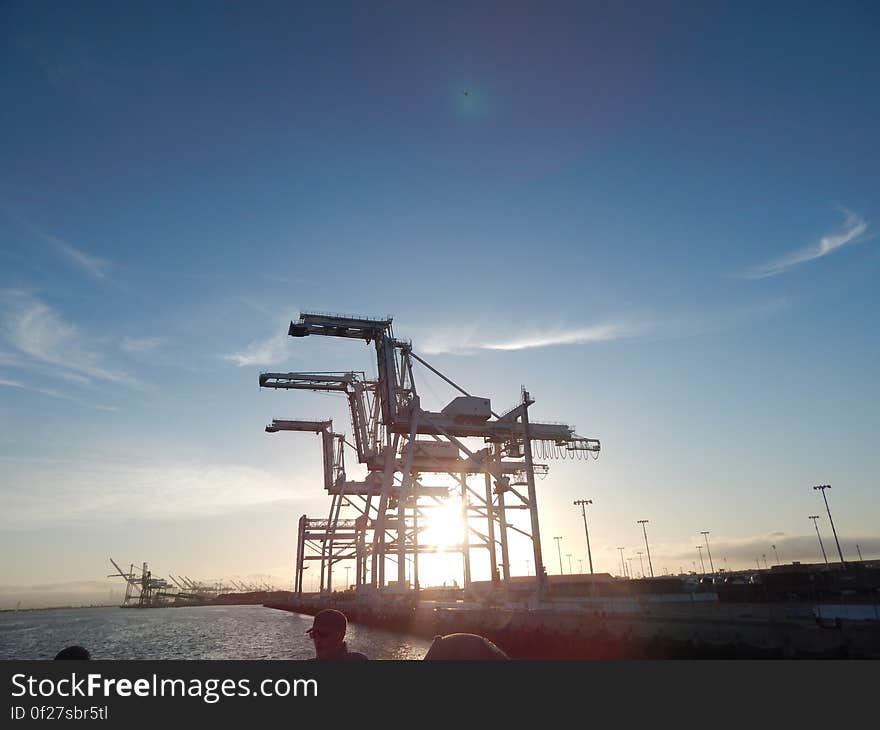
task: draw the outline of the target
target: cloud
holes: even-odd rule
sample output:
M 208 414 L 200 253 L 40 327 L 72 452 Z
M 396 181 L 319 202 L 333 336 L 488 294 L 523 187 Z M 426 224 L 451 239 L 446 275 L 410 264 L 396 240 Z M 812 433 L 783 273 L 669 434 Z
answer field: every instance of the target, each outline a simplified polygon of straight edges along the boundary
M 52 372 L 54 376 L 81 386 L 86 386 L 91 384 L 91 381 L 88 377 L 71 372 L 62 372 L 56 370 Z
M 543 327 L 532 324 L 517 325 L 508 321 L 502 324 L 479 320 L 452 327 L 444 325 L 416 327 L 413 340 L 416 351 L 429 355 L 434 354 L 474 355 L 486 351 L 513 351 L 546 347 L 590 344 L 631 339 L 665 340 L 699 336 L 740 327 L 755 320 L 771 316 L 790 307 L 792 303 L 786 298 L 781 297 L 764 302 L 735 308 L 711 310 L 706 306 L 687 312 L 666 312 L 662 318 L 647 312 L 628 312 L 598 323 L 586 325 L 559 321 Z
M 504 340 L 493 342 L 488 342 L 479 346 L 483 349 L 507 351 L 559 345 L 580 344 L 608 341 L 630 336 L 634 333 L 633 329 L 620 324 L 601 324 L 595 326 L 564 331 L 537 333 L 528 334 Z
M 151 351 L 155 349 L 162 344 L 162 339 L 157 337 L 139 338 L 124 337 L 119 348 L 128 353 L 139 353 Z
M 420 349 L 427 354 L 473 354 L 479 351 L 509 351 L 554 346 L 596 343 L 632 337 L 640 333 L 644 327 L 630 323 L 609 322 L 588 326 L 565 327 L 560 325 L 552 328 L 527 327 L 513 333 L 508 325 L 506 334 L 498 335 L 499 328 L 485 325 L 459 329 L 436 328 L 426 332 Z
M 738 537 L 710 536 L 710 548 L 715 568 L 751 569 L 756 567 L 756 559 L 763 569 L 765 556 L 768 565 L 774 565 L 776 557 L 771 546 L 775 545 L 781 564 L 797 561 L 807 563 L 824 562 L 816 534 L 794 535 L 778 532 L 771 532 L 766 534 Z M 700 568 L 699 555 L 695 545 L 704 543 L 699 534 L 684 543 L 650 545 L 656 572 L 658 564 L 666 566 L 676 573 L 680 566 L 690 571 L 694 563 Z M 856 544 L 866 559 L 880 554 L 880 537 L 874 536 L 846 537 L 840 544 L 847 561 L 858 560 Z M 830 562 L 838 562 L 836 546 L 829 530 L 827 534 L 823 534 L 823 545 Z M 710 566 L 708 555 L 704 548 L 703 558 L 707 571 Z
M 281 332 L 266 339 L 252 342 L 241 351 L 221 355 L 221 359 L 236 363 L 239 367 L 260 365 L 262 366 L 275 364 L 284 360 L 287 355 L 289 338 L 285 329 Z
M 108 279 L 112 266 L 111 262 L 101 257 L 90 254 L 66 240 L 46 232 L 10 209 L 8 205 L 0 200 L 0 209 L 10 218 L 36 238 L 48 245 L 85 272 L 97 279 Z
M 98 279 L 106 279 L 111 268 L 110 262 L 102 258 L 88 254 L 69 243 L 55 236 L 43 233 L 41 234 L 44 239 L 51 243 L 63 254 L 86 272 Z
M 84 337 L 76 326 L 66 321 L 44 302 L 28 294 L 16 291 L 0 292 L 0 304 L 2 308 L 2 330 L 8 347 L 37 362 L 54 366 L 77 378 L 96 379 L 134 387 L 141 387 L 136 379 L 124 372 L 105 368 L 101 362 L 103 357 L 89 348 Z
M 225 514 L 272 504 L 295 501 L 305 495 L 290 480 L 262 469 L 234 463 L 204 463 L 196 461 L 142 462 L 116 458 L 91 456 L 61 460 L 28 459 L 7 461 L 4 465 L 4 509 L 0 515 L 0 528 L 9 530 L 82 521 L 87 524 L 111 523 L 134 516 L 146 520 L 177 520 Z M 312 483 L 319 478 L 318 469 L 304 468 L 301 477 L 303 483 Z
M 280 363 L 289 357 L 291 348 L 291 339 L 288 334 L 288 327 L 293 318 L 287 314 L 279 317 L 279 307 L 265 304 L 257 299 L 244 296 L 238 296 L 237 301 L 268 319 L 275 322 L 273 329 L 274 334 L 266 338 L 252 341 L 244 348 L 233 352 L 220 355 L 220 359 L 234 363 L 240 367 L 251 366 L 266 366 Z M 290 307 L 283 307 L 284 310 L 301 311 Z
M 117 407 L 107 406 L 87 402 L 74 396 L 49 389 L 41 388 L 29 385 L 21 382 L 0 377 L 0 387 L 8 387 L 32 391 L 51 397 L 70 401 L 89 408 L 105 411 L 116 411 Z
M 845 217 L 842 230 L 822 237 L 819 242 L 748 270 L 744 275 L 747 279 L 759 279 L 781 274 L 796 266 L 828 255 L 848 244 L 860 240 L 868 229 L 868 225 L 864 219 L 856 213 L 845 209 L 840 209 Z

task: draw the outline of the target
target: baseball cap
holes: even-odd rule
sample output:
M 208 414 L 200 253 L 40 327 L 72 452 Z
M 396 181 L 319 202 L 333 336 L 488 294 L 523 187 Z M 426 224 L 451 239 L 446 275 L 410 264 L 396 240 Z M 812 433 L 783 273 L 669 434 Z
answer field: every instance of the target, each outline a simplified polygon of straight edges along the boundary
M 312 626 L 305 633 L 310 635 L 316 633 L 323 635 L 331 635 L 340 633 L 344 635 L 347 627 L 347 620 L 345 616 L 342 612 L 332 609 L 324 609 L 315 615 Z

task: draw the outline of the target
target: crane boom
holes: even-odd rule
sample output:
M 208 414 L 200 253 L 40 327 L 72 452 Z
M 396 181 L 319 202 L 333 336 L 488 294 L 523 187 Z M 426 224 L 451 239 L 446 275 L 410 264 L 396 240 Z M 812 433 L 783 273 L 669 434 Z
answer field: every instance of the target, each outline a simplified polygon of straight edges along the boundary
M 345 436 L 332 432 L 332 420 L 320 421 L 288 420 L 273 419 L 272 423 L 266 426 L 265 431 L 271 433 L 282 431 L 311 432 L 321 435 L 322 439 L 322 446 L 325 488 L 329 493 L 340 476 L 344 482 L 345 478 L 342 443 Z
M 364 340 L 367 344 L 374 342 L 377 358 L 379 390 L 383 423 L 390 424 L 394 422 L 398 414 L 398 401 L 399 379 L 394 347 L 399 344 L 393 337 L 391 326 L 392 318 L 381 319 L 357 318 L 302 312 L 299 321 L 290 323 L 288 334 L 293 337 L 304 337 L 312 335 L 351 338 Z
M 320 392 L 340 392 L 347 395 L 355 442 L 359 463 L 370 463 L 378 454 L 374 429 L 368 416 L 368 394 L 376 390 L 377 384 L 373 381 L 364 381 L 362 373 L 352 372 L 335 373 L 262 373 L 259 377 L 260 387 L 296 390 L 306 390 Z

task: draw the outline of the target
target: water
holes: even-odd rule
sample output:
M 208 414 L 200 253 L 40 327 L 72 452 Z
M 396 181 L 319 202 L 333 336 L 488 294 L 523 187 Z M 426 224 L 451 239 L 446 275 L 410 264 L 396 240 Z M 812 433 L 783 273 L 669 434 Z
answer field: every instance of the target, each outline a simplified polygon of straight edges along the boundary
M 307 659 L 314 656 L 313 642 L 304 633 L 311 625 L 312 617 L 256 606 L 209 606 L 203 607 L 148 609 L 94 608 L 12 612 L 0 612 L 0 659 L 52 659 L 60 649 L 73 644 L 85 646 L 95 659 L 239 659 Z M 372 659 L 422 659 L 431 641 L 350 623 L 346 638 L 349 648 L 363 653 Z

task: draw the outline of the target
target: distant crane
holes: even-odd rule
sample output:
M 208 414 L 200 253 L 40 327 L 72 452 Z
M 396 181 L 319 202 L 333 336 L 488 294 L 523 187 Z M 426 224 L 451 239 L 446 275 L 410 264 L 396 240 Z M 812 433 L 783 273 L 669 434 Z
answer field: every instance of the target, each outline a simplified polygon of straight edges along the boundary
M 183 591 L 188 591 L 188 588 L 183 582 L 176 578 L 171 574 L 168 575 L 174 583 Z
M 166 600 L 174 595 L 167 591 L 172 587 L 165 579 L 153 577 L 145 561 L 141 567 L 139 576 L 136 572 L 133 563 L 128 573 L 124 572 L 111 557 L 110 560 L 117 572 L 107 577 L 122 577 L 126 582 L 127 586 L 123 606 L 128 607 L 135 605 L 141 608 L 157 607 L 164 604 Z M 132 595 L 132 590 L 137 590 L 137 596 Z M 133 598 L 137 598 L 137 604 L 132 604 Z

